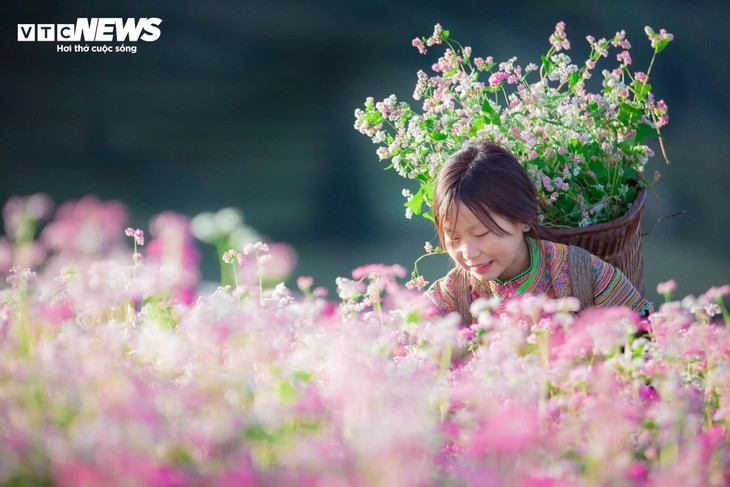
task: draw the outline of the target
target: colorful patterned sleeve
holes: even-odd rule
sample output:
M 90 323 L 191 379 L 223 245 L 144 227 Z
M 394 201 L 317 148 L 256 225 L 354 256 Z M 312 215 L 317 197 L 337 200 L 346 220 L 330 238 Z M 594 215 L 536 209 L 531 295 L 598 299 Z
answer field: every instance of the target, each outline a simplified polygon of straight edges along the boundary
M 429 297 L 436 307 L 439 315 L 445 316 L 456 310 L 455 309 L 455 305 L 452 274 L 450 272 L 448 275 L 434 282 L 425 293 Z
M 640 315 L 645 315 L 653 310 L 652 304 L 645 299 L 635 288 L 625 275 L 617 268 L 592 255 L 592 269 L 594 285 L 594 304 L 599 307 L 626 306 L 632 309 Z

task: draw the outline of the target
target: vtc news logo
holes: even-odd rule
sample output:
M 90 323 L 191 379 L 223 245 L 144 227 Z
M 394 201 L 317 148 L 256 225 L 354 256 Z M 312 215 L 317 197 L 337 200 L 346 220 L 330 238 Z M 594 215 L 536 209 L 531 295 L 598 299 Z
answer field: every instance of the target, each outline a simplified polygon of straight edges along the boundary
M 124 19 L 120 18 L 77 18 L 76 24 L 18 24 L 18 41 L 25 42 L 86 42 L 90 41 L 101 42 L 135 42 L 140 41 L 155 42 L 161 35 L 159 24 L 163 21 L 159 18 Z

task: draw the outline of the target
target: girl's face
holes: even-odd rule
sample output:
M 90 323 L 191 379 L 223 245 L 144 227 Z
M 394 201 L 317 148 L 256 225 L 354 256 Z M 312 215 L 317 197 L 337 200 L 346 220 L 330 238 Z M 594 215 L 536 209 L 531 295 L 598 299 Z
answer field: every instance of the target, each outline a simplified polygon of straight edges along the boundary
M 451 228 L 452 221 L 444 225 L 444 237 L 446 249 L 453 260 L 476 278 L 483 281 L 498 279 L 503 281 L 513 278 L 527 269 L 529 265 L 529 254 L 524 237 L 525 225 L 517 222 L 510 221 L 495 214 L 490 214 L 495 222 L 509 234 L 503 235 L 498 235 L 488 229 L 476 216 L 471 210 L 462 203 L 458 202 L 456 224 Z

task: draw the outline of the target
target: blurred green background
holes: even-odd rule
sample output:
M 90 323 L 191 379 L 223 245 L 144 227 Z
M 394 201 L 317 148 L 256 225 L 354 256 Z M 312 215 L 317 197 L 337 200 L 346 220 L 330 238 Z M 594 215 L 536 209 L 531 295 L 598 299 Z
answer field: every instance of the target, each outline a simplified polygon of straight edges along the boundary
M 3 2 L 0 6 L 4 73 L 0 78 L 0 199 L 44 191 L 60 202 L 90 194 L 127 203 L 134 226 L 146 228 L 149 217 L 166 209 L 189 215 L 234 205 L 243 211 L 247 222 L 272 240 L 292 243 L 300 256 L 295 275 L 313 275 L 317 283 L 334 289 L 334 278 L 368 262 L 400 263 L 409 268 L 435 232 L 427 220 L 405 220 L 401 189 L 415 187 L 384 167 L 375 154 L 376 146 L 353 129 L 353 112 L 369 95 L 381 100 L 391 94 L 410 101 L 418 69 L 427 70 L 436 56 L 421 57 L 410 44 L 412 37 L 430 35 L 437 21 L 477 54 L 501 61 L 515 55 L 525 64 L 545 53 L 556 22 L 565 20 L 575 62 L 582 62 L 589 53 L 584 36 L 609 37 L 622 28 L 627 31 L 636 70 L 645 70 L 651 54 L 643 27 L 666 28 L 676 39 L 659 57 L 652 73 L 653 90 L 670 107 L 670 123 L 664 130 L 671 166 L 665 167 L 660 155 L 651 160 L 648 170 L 660 169 L 663 177 L 657 185 L 662 204 L 648 198 L 643 238 L 647 295 L 656 300 L 655 284 L 675 277 L 681 295 L 704 292 L 711 285 L 730 283 L 730 217 L 728 191 L 730 167 L 726 153 L 730 119 L 727 25 L 730 21 L 730 1 L 476 1 L 446 2 L 334 1 L 107 1 L 56 0 Z M 161 38 L 154 43 L 137 42 L 137 54 L 56 53 L 56 43 L 19 43 L 17 23 L 73 23 L 77 17 L 161 17 Z M 448 270 L 448 260 L 438 257 L 421 266 L 431 281 Z M 204 276 L 215 280 L 217 266 L 212 248 L 204 248 Z M 660 217 L 684 210 L 686 215 L 656 223 Z

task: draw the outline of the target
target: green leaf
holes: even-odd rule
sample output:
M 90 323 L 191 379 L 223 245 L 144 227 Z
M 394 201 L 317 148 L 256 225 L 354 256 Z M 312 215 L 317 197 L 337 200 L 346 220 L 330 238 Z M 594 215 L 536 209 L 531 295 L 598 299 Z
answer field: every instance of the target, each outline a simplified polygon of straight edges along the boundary
M 295 370 L 293 374 L 296 379 L 302 382 L 310 382 L 312 378 L 312 373 L 307 371 L 299 370 Z
M 542 63 L 545 68 L 546 75 L 552 72 L 553 68 L 553 63 L 544 55 L 542 56 L 541 57 Z
M 435 185 L 433 180 L 427 180 L 421 183 L 421 190 L 423 195 L 423 199 L 427 202 L 433 201 L 433 197 Z
M 368 126 L 373 127 L 377 126 L 385 120 L 380 112 L 374 109 L 372 112 L 366 114 L 363 119 L 367 122 Z
M 173 329 L 177 326 L 179 319 L 173 307 L 161 300 L 151 299 L 143 307 L 144 312 L 150 320 L 155 322 L 168 328 Z
M 651 91 L 652 87 L 650 84 L 639 81 L 638 80 L 634 80 L 631 85 L 636 95 L 637 100 L 643 100 L 647 95 Z
M 485 100 L 481 107 L 481 111 L 487 115 L 484 120 L 489 123 L 495 125 L 500 126 L 501 122 L 499 114 L 491 104 L 490 99 L 485 99 Z
M 244 431 L 244 435 L 246 439 L 252 441 L 257 442 L 262 441 L 269 441 L 272 439 L 272 435 L 260 424 L 254 424 L 247 427 Z
M 637 181 L 637 172 L 635 168 L 631 167 L 625 167 L 623 173 L 623 179 L 626 181 Z M 630 201 L 633 201 L 633 197 L 636 191 L 634 187 L 630 187 L 627 194 L 631 196 Z
M 569 88 L 573 88 L 576 83 L 580 80 L 581 76 L 578 72 L 574 72 L 570 74 L 569 79 Z
M 423 190 L 421 189 L 412 197 L 410 201 L 407 201 L 404 205 L 405 207 L 410 208 L 413 213 L 417 215 L 421 214 L 421 211 L 423 203 Z
M 281 382 L 277 389 L 279 396 L 283 401 L 290 401 L 296 398 L 297 394 L 296 389 L 288 382 Z
M 636 121 L 640 120 L 642 115 L 641 111 L 635 107 L 627 103 L 621 103 L 617 116 L 620 121 L 625 124 L 629 124 Z
M 438 132 L 433 132 L 429 134 L 431 139 L 438 142 L 439 141 L 443 141 L 449 138 L 446 134 Z
M 656 129 L 645 123 L 642 123 L 637 126 L 636 135 L 634 139 L 638 144 L 648 137 L 655 137 L 659 135 Z
M 458 66 L 443 75 L 443 78 L 449 78 L 453 76 L 459 72 L 460 68 Z

